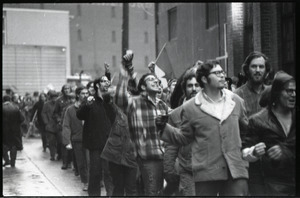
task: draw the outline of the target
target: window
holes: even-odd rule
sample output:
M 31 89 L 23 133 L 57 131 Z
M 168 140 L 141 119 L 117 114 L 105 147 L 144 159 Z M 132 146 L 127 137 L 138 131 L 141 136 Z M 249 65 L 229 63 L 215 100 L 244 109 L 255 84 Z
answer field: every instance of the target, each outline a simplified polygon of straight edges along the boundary
M 148 15 L 147 10 L 145 7 L 144 14 L 144 20 L 147 20 L 148 19 Z
M 116 41 L 116 32 L 114 31 L 112 31 L 112 42 L 115 43 Z
M 112 6 L 111 9 L 111 18 L 115 18 L 116 17 L 115 6 Z
M 116 56 L 114 56 L 116 55 L 112 56 L 112 66 L 115 67 L 116 67 Z
M 79 67 L 83 67 L 82 55 L 78 55 L 78 63 Z
M 5 45 L 6 43 L 6 13 L 4 10 L 2 20 L 2 45 Z
M 81 29 L 78 29 L 77 31 L 78 41 L 82 41 L 82 38 Z
M 176 7 L 171 9 L 168 12 L 168 22 L 169 36 L 169 40 L 171 40 L 177 37 L 177 9 Z
M 216 3 L 206 3 L 206 21 L 207 25 L 206 23 L 207 29 L 208 29 L 218 24 L 218 4 Z
M 81 16 L 81 5 L 77 5 L 77 15 L 80 16 Z
M 144 32 L 144 42 L 147 43 L 148 43 L 148 32 Z
M 145 56 L 144 60 L 145 62 L 145 66 L 147 69 L 149 62 L 149 60 L 148 56 Z

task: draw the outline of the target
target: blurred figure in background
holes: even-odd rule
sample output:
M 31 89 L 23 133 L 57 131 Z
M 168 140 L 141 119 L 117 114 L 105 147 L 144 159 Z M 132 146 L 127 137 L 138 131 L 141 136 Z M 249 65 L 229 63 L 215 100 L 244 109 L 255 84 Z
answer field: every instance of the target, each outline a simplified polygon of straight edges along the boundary
M 61 92 L 61 96 L 59 96 L 55 102 L 55 106 L 53 114 L 53 117 L 57 125 L 58 133 L 57 132 L 58 137 L 57 142 L 58 140 L 57 153 L 57 160 L 59 160 L 62 158 L 63 163 L 62 168 L 63 169 L 67 169 L 68 165 L 67 158 L 67 153 L 66 149 L 62 144 L 62 130 L 63 112 L 64 108 L 68 106 L 71 103 L 69 95 L 71 92 L 71 86 L 68 84 L 66 84 L 62 86 Z
M 42 110 L 45 103 L 47 99 L 47 97 L 45 93 L 41 93 L 39 96 L 39 100 L 35 103 L 32 109 L 32 112 L 30 125 L 31 125 L 35 124 L 39 131 L 41 135 L 43 150 L 45 152 L 47 147 L 48 147 L 47 137 L 45 129 L 45 124 L 42 118 Z M 33 118 L 35 114 L 36 112 L 37 119 L 35 123 L 32 122 Z
M 47 96 L 48 94 L 48 101 L 44 104 L 41 115 L 44 123 L 45 125 L 45 129 L 49 146 L 50 154 L 50 160 L 53 161 L 55 160 L 55 155 L 57 152 L 57 142 L 58 130 L 57 125 L 54 119 L 53 114 L 55 107 L 55 102 L 58 96 L 58 94 L 53 90 L 49 90 Z
M 5 162 L 3 166 L 10 165 L 11 167 L 15 167 L 15 164 L 17 156 L 17 151 L 23 149 L 22 140 L 22 136 L 20 128 L 21 123 L 26 119 L 24 117 L 17 105 L 11 102 L 11 100 L 10 96 L 5 96 L 3 99 L 2 112 L 2 116 L 3 148 L 3 158 Z M 10 152 L 10 160 L 9 157 L 8 152 Z
M 84 100 L 84 99 L 88 97 L 88 90 L 84 87 L 79 87 L 75 89 L 76 98 L 76 102 L 68 107 L 67 108 L 65 112 L 65 114 L 63 122 L 63 128 L 62 132 L 63 138 L 63 145 L 65 145 L 66 149 L 69 150 L 73 149 L 73 150 L 75 157 L 73 160 L 76 161 L 77 166 L 80 177 L 83 184 L 83 190 L 86 191 L 88 190 L 88 174 L 86 152 L 82 145 L 82 138 L 83 122 L 77 118 L 76 113 L 76 112 L 80 105 Z

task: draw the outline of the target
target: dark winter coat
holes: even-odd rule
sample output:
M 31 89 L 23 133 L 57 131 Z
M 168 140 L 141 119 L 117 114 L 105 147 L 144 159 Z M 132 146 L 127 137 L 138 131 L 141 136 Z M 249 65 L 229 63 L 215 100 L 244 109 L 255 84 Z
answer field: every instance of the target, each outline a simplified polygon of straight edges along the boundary
M 116 113 L 116 117 L 113 123 L 111 131 L 108 139 L 104 148 L 102 152 L 101 157 L 113 163 L 135 168 L 137 167 L 136 156 L 135 148 L 133 142 L 131 141 L 128 124 L 127 117 L 122 111 L 120 108 L 115 105 L 113 105 L 114 108 Z
M 36 125 L 38 129 L 45 129 L 45 124 L 42 118 L 42 111 L 44 104 L 44 102 L 43 101 L 39 101 L 35 103 L 32 109 L 32 115 L 30 120 L 32 121 L 33 118 L 36 111 L 37 111 L 37 121 Z
M 83 139 L 82 139 L 84 147 L 90 150 L 100 150 L 102 151 L 104 147 L 109 134 L 111 129 L 111 124 L 114 119 L 114 111 L 111 105 L 104 102 L 102 98 L 96 97 L 92 104 L 89 104 L 85 101 L 82 103 L 76 113 L 77 118 L 80 120 L 84 120 L 83 133 Z
M 244 147 L 250 147 L 255 145 L 260 142 L 264 142 L 266 145 L 266 150 L 267 150 L 275 145 L 279 145 L 282 150 L 283 156 L 278 160 L 274 160 L 270 159 L 267 155 L 262 156 L 262 167 L 264 178 L 270 180 L 283 182 L 288 183 L 295 183 L 295 142 L 296 138 L 295 135 L 296 131 L 295 120 L 295 114 L 293 114 L 292 126 L 287 137 L 281 125 L 276 117 L 273 112 L 266 108 L 258 113 L 253 115 L 249 120 L 248 132 L 245 141 Z
M 22 136 L 20 127 L 21 123 L 25 120 L 25 118 L 19 109 L 17 105 L 16 105 L 11 102 L 5 102 L 4 104 L 3 102 L 2 119 L 3 139 L 3 145 L 10 147 L 14 146 L 18 149 L 16 150 L 21 150 L 23 149 L 22 142 Z
M 49 101 L 45 103 L 42 110 L 42 118 L 45 124 L 45 129 L 47 132 L 56 133 L 58 132 L 58 130 L 56 122 L 53 117 L 53 114 L 55 106 L 55 101 Z

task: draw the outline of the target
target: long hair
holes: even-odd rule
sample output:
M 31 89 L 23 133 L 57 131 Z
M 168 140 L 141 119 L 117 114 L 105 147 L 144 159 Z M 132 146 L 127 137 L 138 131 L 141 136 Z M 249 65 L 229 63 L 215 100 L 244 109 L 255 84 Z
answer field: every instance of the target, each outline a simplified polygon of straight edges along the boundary
M 253 59 L 263 57 L 265 61 L 266 72 L 266 76 L 271 70 L 271 65 L 270 65 L 268 57 L 264 54 L 260 52 L 256 51 L 254 51 L 250 53 L 246 58 L 243 64 L 242 65 L 242 69 L 246 77 L 249 79 L 249 68 L 250 64 Z

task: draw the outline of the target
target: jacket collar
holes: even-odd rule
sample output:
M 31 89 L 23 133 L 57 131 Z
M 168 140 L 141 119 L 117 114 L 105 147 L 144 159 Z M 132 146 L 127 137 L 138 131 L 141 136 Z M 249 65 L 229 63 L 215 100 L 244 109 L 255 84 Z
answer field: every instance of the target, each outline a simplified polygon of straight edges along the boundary
M 224 104 L 222 116 L 220 122 L 220 123 L 227 119 L 232 112 L 234 108 L 236 103 L 234 102 L 232 98 L 233 94 L 232 92 L 226 89 L 222 89 L 222 92 L 224 96 Z M 195 97 L 195 105 L 199 106 L 201 110 L 210 115 L 213 116 L 212 110 L 211 109 L 208 104 L 208 102 L 205 98 L 202 91 L 204 90 L 200 90 Z

